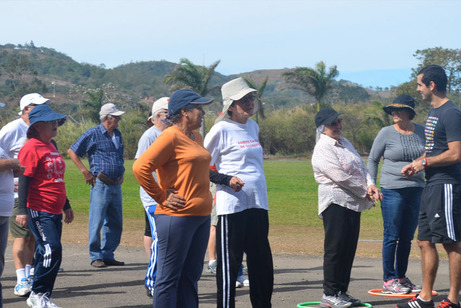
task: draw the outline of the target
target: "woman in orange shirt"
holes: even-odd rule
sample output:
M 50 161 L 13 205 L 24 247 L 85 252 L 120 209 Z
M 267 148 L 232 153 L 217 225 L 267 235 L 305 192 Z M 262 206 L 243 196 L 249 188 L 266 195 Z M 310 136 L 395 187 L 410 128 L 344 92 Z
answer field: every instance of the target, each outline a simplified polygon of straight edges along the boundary
M 203 261 L 206 250 L 209 232 L 212 197 L 209 190 L 209 164 L 211 160 L 210 154 L 203 147 L 203 137 L 195 130 L 200 127 L 205 113 L 200 105 L 212 103 L 212 98 L 204 98 L 189 89 L 176 91 L 171 97 L 168 108 L 168 120 L 172 122 L 172 126 L 166 129 L 155 141 L 135 162 L 133 166 L 133 172 L 139 183 L 144 189 L 158 204 L 155 214 L 158 236 L 158 269 L 153 302 L 155 307 L 198 307 L 198 299 L 197 282 L 202 274 Z M 158 183 L 153 179 L 152 171 L 157 171 Z

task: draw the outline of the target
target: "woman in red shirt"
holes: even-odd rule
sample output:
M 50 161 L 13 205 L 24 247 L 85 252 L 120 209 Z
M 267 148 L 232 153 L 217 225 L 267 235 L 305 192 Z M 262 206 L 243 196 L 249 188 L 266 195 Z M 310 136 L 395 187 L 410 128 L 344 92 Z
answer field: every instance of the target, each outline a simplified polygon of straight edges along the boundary
M 54 112 L 48 105 L 44 104 L 35 107 L 29 114 L 30 125 L 27 134 L 28 140 L 18 154 L 18 158 L 21 164 L 25 169 L 24 175 L 19 179 L 19 198 L 17 222 L 23 225 L 28 225 L 36 240 L 35 273 L 31 293 L 27 301 L 28 307 L 58 307 L 50 299 L 54 284 L 62 259 L 61 235 L 62 231 L 62 213 L 64 209 L 66 223 L 72 222 L 74 217 L 73 212 L 67 199 L 64 180 L 65 163 L 63 158 L 58 151 L 52 138 L 57 135 L 57 128 L 65 122 L 67 116 Z

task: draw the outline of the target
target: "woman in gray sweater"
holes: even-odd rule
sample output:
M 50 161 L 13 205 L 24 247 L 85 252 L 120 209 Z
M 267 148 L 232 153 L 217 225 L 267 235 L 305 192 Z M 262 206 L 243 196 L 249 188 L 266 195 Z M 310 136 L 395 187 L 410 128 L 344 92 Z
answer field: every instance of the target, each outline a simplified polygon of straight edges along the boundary
M 392 115 L 394 124 L 381 129 L 373 143 L 368 160 L 368 169 L 375 182 L 378 174 L 378 167 L 381 157 L 385 158 L 381 170 L 380 185 L 383 196 L 381 204 L 384 228 L 382 257 L 383 261 L 383 293 L 403 294 L 420 291 L 421 287 L 413 284 L 406 276 L 411 245 L 418 222 L 418 217 L 422 192 L 424 184 L 424 172 L 420 173 L 416 176 L 409 178 L 402 176 L 401 171 L 404 166 L 423 154 L 425 141 L 424 126 L 411 122 L 416 114 L 414 110 L 414 98 L 408 95 L 400 95 L 388 106 L 383 108 L 386 113 Z

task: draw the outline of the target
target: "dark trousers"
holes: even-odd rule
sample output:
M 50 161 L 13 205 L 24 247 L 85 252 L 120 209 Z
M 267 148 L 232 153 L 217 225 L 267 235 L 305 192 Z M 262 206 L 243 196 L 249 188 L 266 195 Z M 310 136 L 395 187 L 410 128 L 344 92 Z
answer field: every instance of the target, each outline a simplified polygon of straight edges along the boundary
M 28 208 L 28 225 L 36 240 L 35 261 L 35 269 L 32 290 L 36 293 L 48 293 L 51 295 L 58 272 L 62 259 L 62 247 L 61 243 L 62 223 L 62 214 L 57 215 L 41 211 L 32 210 Z
M 210 216 L 173 216 L 160 214 L 155 216 L 155 220 L 157 228 L 158 244 L 157 275 L 154 291 L 153 302 L 153 307 L 160 308 L 195 308 L 199 307 L 197 282 L 200 278 L 203 268 L 203 262 L 209 237 L 210 223 Z
M 325 295 L 336 295 L 339 291 L 347 293 L 350 280 L 352 266 L 356 251 L 360 228 L 360 221 L 361 213 L 353 211 L 341 206 L 332 203 L 322 214 L 325 233 L 324 248 L 324 281 L 323 286 Z
M 273 264 L 271 251 L 268 239 L 269 224 L 267 211 L 260 209 L 249 209 L 238 213 L 218 216 L 217 235 L 217 307 L 221 308 L 231 308 L 235 307 L 235 288 L 238 271 L 242 261 L 244 251 L 247 256 L 248 273 L 250 284 L 250 299 L 253 307 L 271 307 L 271 299 L 273 288 Z

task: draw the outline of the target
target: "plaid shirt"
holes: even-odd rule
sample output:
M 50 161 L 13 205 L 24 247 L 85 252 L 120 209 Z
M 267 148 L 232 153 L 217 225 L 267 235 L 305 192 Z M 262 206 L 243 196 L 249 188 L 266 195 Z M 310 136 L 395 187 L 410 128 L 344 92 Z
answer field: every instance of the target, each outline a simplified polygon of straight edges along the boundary
M 123 176 L 125 170 L 123 157 L 124 153 L 124 149 L 121 132 L 117 129 L 114 130 L 114 134 L 120 146 L 117 150 L 111 137 L 108 133 L 104 126 L 101 123 L 100 125 L 89 129 L 69 148 L 74 151 L 78 156 L 82 157 L 87 153 L 91 172 L 96 176 L 100 172 L 104 174 L 113 180 L 117 180 Z

